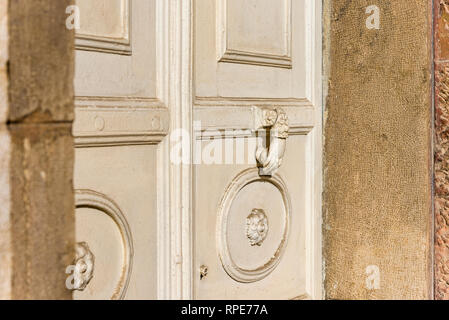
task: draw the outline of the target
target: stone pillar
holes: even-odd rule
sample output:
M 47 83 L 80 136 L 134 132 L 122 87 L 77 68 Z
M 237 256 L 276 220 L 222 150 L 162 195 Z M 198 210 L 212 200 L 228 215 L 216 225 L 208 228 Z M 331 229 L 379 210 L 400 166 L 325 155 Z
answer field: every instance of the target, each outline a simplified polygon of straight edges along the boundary
M 65 268 L 73 262 L 74 252 L 74 217 L 73 172 L 74 151 L 71 131 L 73 116 L 74 33 L 65 26 L 67 5 L 72 4 L 72 0 L 0 0 L 0 232 L 0 299 L 71 299 L 71 292 L 65 287 Z
M 432 299 L 432 107 L 432 16 L 431 1 L 325 0 L 326 10 L 324 17 L 327 27 L 325 41 L 326 71 L 328 79 L 328 90 L 325 113 L 324 198 L 323 220 L 326 298 L 332 299 Z M 377 8 L 379 13 L 379 29 L 373 19 Z

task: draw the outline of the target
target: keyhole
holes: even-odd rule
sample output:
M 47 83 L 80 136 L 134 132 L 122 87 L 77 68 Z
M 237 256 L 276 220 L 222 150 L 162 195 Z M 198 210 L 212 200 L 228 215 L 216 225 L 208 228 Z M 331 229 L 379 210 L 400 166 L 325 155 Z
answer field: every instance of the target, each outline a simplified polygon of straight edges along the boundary
M 204 265 L 203 264 L 200 268 L 200 280 L 201 280 L 207 276 L 208 272 L 208 267 Z

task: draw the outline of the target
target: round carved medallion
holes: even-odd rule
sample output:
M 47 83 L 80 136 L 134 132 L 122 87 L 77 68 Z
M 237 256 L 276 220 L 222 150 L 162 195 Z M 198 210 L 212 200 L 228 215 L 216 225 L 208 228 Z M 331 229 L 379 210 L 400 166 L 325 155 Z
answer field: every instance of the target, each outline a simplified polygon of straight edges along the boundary
M 280 176 L 276 174 L 270 177 L 266 176 L 260 176 L 256 167 L 244 171 L 234 178 L 226 190 L 219 206 L 217 225 L 217 247 L 220 260 L 225 271 L 233 280 L 244 283 L 256 282 L 268 276 L 276 267 L 279 263 L 285 250 L 289 231 L 291 208 L 289 194 L 285 184 Z
M 97 296 L 99 291 L 110 299 L 115 300 L 124 299 L 130 279 L 134 255 L 133 242 L 130 228 L 124 214 L 115 202 L 103 194 L 90 190 L 82 189 L 75 191 L 75 199 L 77 211 L 77 233 L 82 235 L 81 241 L 77 247 L 77 254 L 83 258 L 79 264 L 81 271 L 85 269 L 86 277 L 83 282 L 83 292 L 75 292 L 75 298 L 90 299 Z M 93 262 L 95 258 L 95 272 L 93 268 Z M 88 268 L 91 261 L 92 268 Z

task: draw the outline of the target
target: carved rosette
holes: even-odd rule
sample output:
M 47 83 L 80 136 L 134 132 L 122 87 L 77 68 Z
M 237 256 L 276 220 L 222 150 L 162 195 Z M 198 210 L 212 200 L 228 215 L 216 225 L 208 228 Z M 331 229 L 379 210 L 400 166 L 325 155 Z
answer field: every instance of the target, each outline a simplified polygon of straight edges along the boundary
M 261 246 L 267 235 L 268 231 L 268 219 L 263 209 L 253 209 L 251 213 L 246 220 L 246 235 L 250 242 L 251 246 Z
M 73 273 L 74 279 L 74 290 L 83 291 L 89 283 L 93 276 L 94 266 L 94 256 L 90 250 L 88 244 L 85 242 L 80 242 L 76 244 L 76 256 L 74 274 Z

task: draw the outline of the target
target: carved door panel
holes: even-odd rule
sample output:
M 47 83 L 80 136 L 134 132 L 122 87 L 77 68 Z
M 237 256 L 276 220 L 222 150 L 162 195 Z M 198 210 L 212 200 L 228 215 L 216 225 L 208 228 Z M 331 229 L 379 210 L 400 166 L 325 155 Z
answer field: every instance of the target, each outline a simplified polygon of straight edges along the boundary
M 80 28 L 77 32 L 76 43 L 76 120 L 74 126 L 76 150 L 74 186 L 76 190 L 76 235 L 78 243 L 77 256 L 81 268 L 85 262 L 94 266 L 87 271 L 93 275 L 87 285 L 88 276 L 80 283 L 86 287 L 74 292 L 74 299 L 157 299 L 157 169 L 158 147 L 168 130 L 168 113 L 165 100 L 165 75 L 161 71 L 166 63 L 161 55 L 163 34 L 158 35 L 157 24 L 162 24 L 163 16 L 156 18 L 158 8 L 155 0 L 77 0 L 80 16 Z
M 284 299 L 321 297 L 320 183 L 321 141 L 320 45 L 321 39 L 321 1 L 305 0 L 195 0 L 194 4 L 194 128 L 196 135 L 194 153 L 201 161 L 194 166 L 193 224 L 194 234 L 194 297 L 201 299 Z
M 264 299 L 321 298 L 321 235 L 320 231 L 321 165 L 321 1 L 306 0 L 76 0 L 80 10 L 80 27 L 76 41 L 76 118 L 74 126 L 76 149 L 75 167 L 77 258 L 78 274 L 74 296 L 78 299 Z

